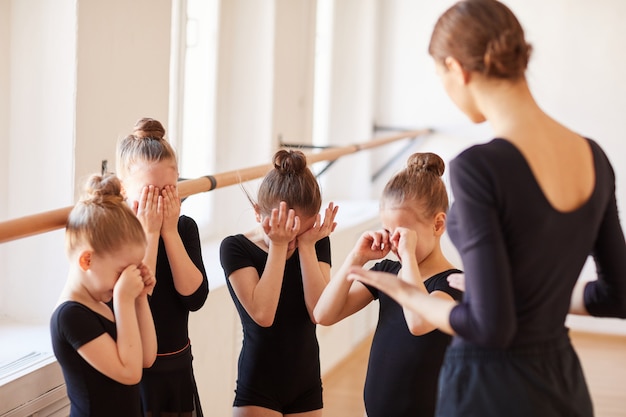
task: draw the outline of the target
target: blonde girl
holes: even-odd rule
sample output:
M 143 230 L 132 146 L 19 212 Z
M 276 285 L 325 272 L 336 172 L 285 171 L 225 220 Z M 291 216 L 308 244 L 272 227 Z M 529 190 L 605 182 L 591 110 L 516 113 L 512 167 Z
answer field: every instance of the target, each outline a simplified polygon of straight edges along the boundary
M 66 227 L 66 252 L 70 265 L 66 283 L 50 322 L 52 347 L 63 372 L 71 405 L 70 417 L 142 416 L 139 388 L 143 368 L 151 366 L 156 356 L 156 335 L 147 296 L 155 286 L 155 278 L 143 262 L 147 242 L 141 224 L 122 198 L 120 181 L 111 174 L 104 176 L 93 175 L 86 184 L 86 194 L 75 206 L 69 216 Z

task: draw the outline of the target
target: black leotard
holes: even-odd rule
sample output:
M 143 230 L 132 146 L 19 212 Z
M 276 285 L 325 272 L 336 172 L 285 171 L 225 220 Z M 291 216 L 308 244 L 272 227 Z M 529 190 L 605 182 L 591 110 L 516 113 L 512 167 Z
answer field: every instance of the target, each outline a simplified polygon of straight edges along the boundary
M 488 144 L 471 147 L 450 163 L 451 184 L 455 200 L 450 211 L 448 226 L 449 233 L 462 258 L 466 277 L 466 290 L 463 303 L 453 309 L 449 320 L 458 336 L 453 343 L 501 347 L 521 345 L 557 339 L 566 334 L 565 319 L 569 309 L 571 292 L 589 255 L 593 255 L 598 265 L 598 280 L 588 284 L 585 293 L 585 304 L 592 315 L 626 317 L 626 247 L 616 208 L 614 173 L 606 156 L 595 142 L 589 141 L 594 157 L 596 184 L 592 195 L 580 209 L 565 213 L 555 210 L 546 199 L 526 161 L 514 145 L 504 139 L 495 139 Z
M 374 297 L 379 299 L 380 306 L 378 322 L 371 347 L 364 391 L 365 406 L 368 417 L 434 417 L 437 392 L 439 370 L 451 336 L 437 330 L 416 337 L 410 333 L 401 306 L 385 293 L 368 286 Z M 450 274 L 462 272 L 454 268 L 429 277 L 424 283 L 428 292 L 441 291 L 448 293 L 452 298 L 459 300 L 462 296 L 461 292 L 449 286 L 447 278 Z M 389 272 L 397 275 L 401 267 L 400 261 L 384 260 L 374 265 L 372 270 Z
M 594 141 L 588 140 L 592 152 L 595 172 L 595 186 L 591 196 L 581 207 L 569 212 L 558 211 L 547 200 L 524 157 L 510 141 L 495 139 L 488 143 L 471 147 L 452 160 L 450 166 L 451 187 L 455 200 L 450 211 L 448 226 L 450 237 L 461 255 L 466 279 L 466 291 L 462 302 L 451 311 L 450 323 L 456 334 L 446 354 L 440 376 L 440 400 L 437 407 L 438 417 L 469 416 L 593 416 L 593 409 L 581 366 L 569 339 L 565 321 L 569 309 L 572 290 L 589 255 L 594 256 L 599 278 L 585 286 L 584 303 L 591 315 L 626 317 L 626 247 L 617 212 L 614 173 L 607 157 Z
M 243 329 L 243 343 L 239 359 L 237 386 L 234 406 L 253 405 L 272 409 L 284 413 L 294 413 L 311 411 L 322 407 L 319 350 L 316 334 L 316 326 L 311 320 L 305 304 L 301 269 L 298 250 L 287 260 L 280 297 L 274 322 L 270 327 L 260 327 L 249 315 L 237 297 L 228 278 L 236 270 L 247 267 L 254 267 L 261 278 L 269 254 L 240 234 L 225 238 L 220 245 L 220 260 L 225 273 L 227 285 L 240 317 Z M 330 264 L 330 238 L 324 238 L 315 244 L 318 261 Z
M 198 310 L 205 304 L 209 291 L 208 280 L 202 257 L 199 233 L 196 222 L 190 217 L 183 215 L 178 219 L 178 231 L 186 251 L 192 261 L 202 274 L 203 278 L 202 282 L 193 294 L 186 296 L 179 294 L 174 285 L 174 281 L 163 239 L 160 237 L 155 275 L 157 283 L 149 300 L 154 321 L 158 345 L 158 356 L 152 367 L 144 370 L 140 385 L 145 412 L 150 411 L 154 417 L 160 416 L 161 412 L 175 413 L 196 411 L 197 416 L 202 416 L 192 365 L 192 355 L 188 331 L 189 312 Z
M 70 402 L 70 417 L 109 417 L 114 416 L 137 417 L 143 416 L 140 398 L 139 385 L 124 385 L 104 375 L 91 366 L 78 352 L 79 348 L 107 332 L 115 341 L 117 336 L 116 324 L 108 319 L 77 302 L 67 301 L 58 306 L 52 314 L 50 322 L 51 340 L 54 353 L 62 369 Z

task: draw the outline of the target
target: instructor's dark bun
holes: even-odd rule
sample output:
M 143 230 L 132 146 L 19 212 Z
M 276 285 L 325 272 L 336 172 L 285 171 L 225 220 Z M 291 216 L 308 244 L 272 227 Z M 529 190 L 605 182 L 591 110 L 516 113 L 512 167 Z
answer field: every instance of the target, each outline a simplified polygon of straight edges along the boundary
M 509 8 L 497 0 L 464 0 L 456 3 L 440 16 L 433 30 L 428 50 L 430 55 L 440 64 L 444 64 L 446 58 L 451 57 L 457 60 L 465 71 L 477 72 L 489 77 L 514 80 L 524 76 L 532 50 L 531 45 L 526 42 L 523 27 Z

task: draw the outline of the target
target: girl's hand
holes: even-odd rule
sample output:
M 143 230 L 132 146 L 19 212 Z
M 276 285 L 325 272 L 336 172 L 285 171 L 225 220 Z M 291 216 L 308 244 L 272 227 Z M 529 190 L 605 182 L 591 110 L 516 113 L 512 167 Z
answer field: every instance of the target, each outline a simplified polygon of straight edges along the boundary
M 453 273 L 447 277 L 447 280 L 450 286 L 451 287 L 458 290 L 465 292 L 465 278 L 464 274 L 458 273 Z
M 390 273 L 377 271 L 372 271 L 357 267 L 352 267 L 348 272 L 347 280 L 358 281 L 376 288 L 398 301 L 398 298 L 412 291 L 416 290 L 415 286 L 400 279 L 395 275 Z
M 140 200 L 133 203 L 133 210 L 140 221 L 146 234 L 159 233 L 163 222 L 162 203 L 158 188 L 157 188 L 152 185 L 148 185 L 143 188 L 141 193 Z
M 334 220 L 338 210 L 338 206 L 335 206 L 331 201 L 325 210 L 325 214 L 323 222 L 321 222 L 321 215 L 317 214 L 314 225 L 308 230 L 297 237 L 298 241 L 298 244 L 314 244 L 321 239 L 330 235 L 336 228 L 337 224 Z
M 415 256 L 415 253 L 417 245 L 417 234 L 414 230 L 401 227 L 397 227 L 394 231 L 390 237 L 390 241 L 400 261 L 403 259 L 407 259 L 411 256 Z
M 154 275 L 150 270 L 145 264 L 140 264 L 139 267 L 140 274 L 143 281 L 144 287 L 143 291 L 140 293 L 139 297 L 148 295 L 152 295 L 154 288 L 156 284 L 156 279 Z
M 136 299 L 141 294 L 145 287 L 143 278 L 142 277 L 141 269 L 135 265 L 129 265 L 122 272 L 114 287 L 114 298 L 127 301 Z
M 391 245 L 389 233 L 385 230 L 379 230 L 377 231 L 367 231 L 362 234 L 356 244 L 353 250 L 353 256 L 359 260 L 361 264 L 363 264 L 370 260 L 381 259 L 388 255 L 391 250 L 392 245 Z
M 273 245 L 281 245 L 288 246 L 289 242 L 293 241 L 296 237 L 300 229 L 300 220 L 293 209 L 288 210 L 286 202 L 280 202 L 279 209 L 273 209 L 270 216 L 263 218 L 262 225 L 264 231 Z
M 173 232 L 178 233 L 178 221 L 181 209 L 181 200 L 178 194 L 177 186 L 167 185 L 161 192 L 163 211 L 163 222 L 161 230 L 163 232 Z

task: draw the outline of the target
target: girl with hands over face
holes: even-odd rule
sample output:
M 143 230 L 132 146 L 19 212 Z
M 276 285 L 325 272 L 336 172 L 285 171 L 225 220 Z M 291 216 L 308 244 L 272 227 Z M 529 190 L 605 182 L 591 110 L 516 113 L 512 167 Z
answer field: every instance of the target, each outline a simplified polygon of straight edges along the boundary
M 324 216 L 320 215 L 321 195 L 317 181 L 307 166 L 305 155 L 299 151 L 278 150 L 273 159 L 274 167 L 261 182 L 256 202 L 248 196 L 253 206 L 259 227 L 246 233 L 226 237 L 220 245 L 220 257 L 228 288 L 240 317 L 243 329 L 243 345 L 240 353 L 233 416 L 285 416 L 292 415 L 316 417 L 322 414 L 322 391 L 318 345 L 313 310 L 330 277 L 331 258 L 329 236 L 336 227 L 335 218 L 338 208 L 331 202 L 325 210 Z
M 200 309 L 204 304 L 209 293 L 208 281 L 203 262 L 198 227 L 193 219 L 181 213 L 181 201 L 178 194 L 177 185 L 179 174 L 175 152 L 164 136 L 166 131 L 158 120 L 143 118 L 136 123 L 133 133 L 119 142 L 117 152 L 117 167 L 127 200 L 143 227 L 147 238 L 147 247 L 142 260 L 149 269 L 154 271 L 158 283 L 150 293 L 149 302 L 154 318 L 158 341 L 158 353 L 156 363 L 144 373 L 141 385 L 142 397 L 145 413 L 154 417 L 174 415 L 202 415 L 192 364 L 191 343 L 188 332 L 189 313 Z
M 69 216 L 66 227 L 66 250 L 70 265 L 67 282 L 50 322 L 51 339 L 55 355 L 62 368 L 71 405 L 70 416 L 143 416 L 139 386 L 143 368 L 151 366 L 156 357 L 157 346 L 155 329 L 146 295 L 156 285 L 151 270 L 141 263 L 146 247 L 146 238 L 141 224 L 123 200 L 120 181 L 111 174 L 106 176 L 92 176 L 87 183 L 87 193 L 75 206 Z
M 402 307 L 386 292 L 352 279 L 352 272 L 374 274 L 390 286 L 411 286 L 432 299 L 459 300 L 462 294 L 448 285 L 447 277 L 461 272 L 446 259 L 440 247 L 440 238 L 444 232 L 448 200 L 446 188 L 441 179 L 445 166 L 440 157 L 431 153 L 416 153 L 409 158 L 406 168 L 399 172 L 386 184 L 380 204 L 380 218 L 383 230 L 364 232 L 321 296 L 314 312 L 317 323 L 331 325 L 357 312 L 377 298 L 380 304 L 378 324 L 372 341 L 364 391 L 365 406 L 368 417 L 434 416 L 439 369 L 451 338 L 410 310 Z M 377 261 L 368 272 L 363 266 L 370 261 Z M 386 259 L 392 253 L 398 260 Z

